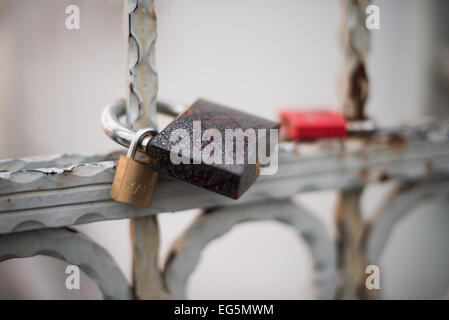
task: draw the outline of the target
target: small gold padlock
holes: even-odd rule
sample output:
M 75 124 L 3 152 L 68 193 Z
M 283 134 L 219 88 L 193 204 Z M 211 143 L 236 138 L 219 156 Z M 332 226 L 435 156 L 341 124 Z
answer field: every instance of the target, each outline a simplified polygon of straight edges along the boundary
M 131 142 L 126 156 L 120 156 L 110 193 L 110 198 L 116 201 L 125 203 L 136 206 L 147 207 L 151 205 L 159 174 L 155 171 L 147 164 L 138 161 L 134 159 L 137 150 L 137 146 L 142 139 L 149 134 L 153 133 L 154 129 L 140 129 L 136 133 Z

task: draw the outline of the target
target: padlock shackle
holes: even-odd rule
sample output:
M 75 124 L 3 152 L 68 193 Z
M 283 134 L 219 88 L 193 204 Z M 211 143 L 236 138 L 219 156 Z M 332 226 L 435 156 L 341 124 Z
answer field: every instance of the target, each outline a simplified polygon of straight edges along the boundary
M 157 134 L 157 130 L 150 128 L 145 128 L 143 129 L 139 129 L 135 134 L 129 146 L 127 153 L 127 157 L 130 158 L 134 158 L 135 155 L 137 150 L 138 145 L 145 137 L 149 135 L 154 136 Z
M 120 117 L 126 114 L 126 102 L 123 98 L 113 104 L 105 107 L 101 115 L 101 122 L 104 132 L 114 141 L 127 148 L 129 147 L 133 138 L 135 137 L 136 133 L 127 127 L 120 121 Z M 181 104 L 176 104 L 163 101 L 158 101 L 158 112 L 166 115 L 175 117 L 184 111 L 187 107 Z M 137 143 L 137 150 L 144 152 L 146 152 L 148 143 L 151 138 L 148 134 Z M 157 134 L 157 128 L 147 128 L 154 132 L 154 134 Z

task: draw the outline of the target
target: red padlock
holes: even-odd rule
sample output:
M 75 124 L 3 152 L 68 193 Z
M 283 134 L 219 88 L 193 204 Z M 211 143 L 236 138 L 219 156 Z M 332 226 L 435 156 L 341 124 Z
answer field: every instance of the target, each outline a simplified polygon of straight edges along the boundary
M 305 111 L 293 110 L 284 110 L 286 109 L 280 111 L 281 133 L 286 139 L 293 140 L 313 140 L 327 138 L 343 138 L 346 134 L 346 120 L 339 114 L 329 110 L 309 110 Z

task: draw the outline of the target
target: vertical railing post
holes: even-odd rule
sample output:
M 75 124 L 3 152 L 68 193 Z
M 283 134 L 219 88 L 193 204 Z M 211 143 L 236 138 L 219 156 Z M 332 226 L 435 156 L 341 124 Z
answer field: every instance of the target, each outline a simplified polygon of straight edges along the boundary
M 339 283 L 338 282 L 336 297 L 338 299 L 363 299 L 369 297 L 368 292 L 364 286 L 365 272 L 366 265 L 363 252 L 363 245 L 364 223 L 361 211 L 361 198 L 363 191 L 363 186 L 353 188 L 340 190 L 336 211 L 337 245 L 337 268 Z
M 342 0 L 343 13 L 342 40 L 342 46 L 344 58 L 344 73 L 342 99 L 342 112 L 347 120 L 366 120 L 365 105 L 368 94 L 368 79 L 365 64 L 365 58 L 368 51 L 370 36 L 365 24 L 366 15 L 365 11 L 371 0 Z M 346 189 L 340 191 L 335 217 L 337 226 L 338 260 L 337 266 L 340 282 L 337 289 L 337 299 L 353 299 L 368 298 L 368 293 L 364 286 L 364 276 L 365 264 L 362 249 L 362 238 L 364 227 L 360 201 L 364 188 L 361 186 L 356 188 Z
M 157 127 L 157 121 L 156 117 L 157 107 L 158 75 L 155 66 L 155 48 L 157 36 L 157 22 L 154 3 L 154 0 L 128 0 L 128 10 L 129 28 L 128 45 L 129 89 L 127 103 L 127 110 L 128 122 L 133 129 L 137 129 L 149 126 Z
M 128 86 L 129 90 L 127 102 L 127 119 L 131 128 L 136 129 L 147 127 L 153 127 L 157 129 L 157 121 L 156 117 L 157 107 L 158 76 L 155 67 L 155 47 L 157 35 L 157 23 L 155 11 L 154 0 L 125 0 L 125 10 L 127 11 L 129 31 L 128 40 L 128 63 L 129 71 Z M 130 220 L 133 252 L 133 286 L 136 299 L 162 299 L 167 297 L 164 288 L 158 264 L 159 228 L 156 216 Z
M 343 22 L 341 36 L 344 59 L 343 72 L 342 107 L 343 115 L 349 120 L 363 120 L 366 118 L 365 111 L 365 105 L 368 95 L 368 78 L 366 68 L 365 60 L 370 44 L 370 37 L 369 30 L 365 27 L 366 15 L 366 7 L 370 4 L 370 0 L 342 0 L 343 10 Z

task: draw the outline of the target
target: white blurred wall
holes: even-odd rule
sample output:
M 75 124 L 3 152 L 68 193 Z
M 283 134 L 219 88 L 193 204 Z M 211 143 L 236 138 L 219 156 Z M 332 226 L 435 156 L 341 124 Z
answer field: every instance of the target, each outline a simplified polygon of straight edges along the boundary
M 338 109 L 337 83 L 342 60 L 338 42 L 341 14 L 339 1 L 259 0 L 169 0 L 156 2 L 158 20 L 157 65 L 160 77 L 160 95 L 178 102 L 190 103 L 200 96 L 270 118 L 275 118 L 279 105 L 295 105 L 299 107 L 328 107 Z M 125 44 L 122 21 L 122 0 L 69 0 L 63 1 L 41 0 L 0 0 L 0 159 L 57 153 L 103 153 L 118 147 L 101 132 L 99 117 L 102 107 L 125 95 Z M 205 257 L 191 279 L 189 294 L 193 298 L 311 298 L 311 264 L 306 247 L 288 227 L 268 222 L 238 226 L 235 231 L 216 241 L 205 250 Z M 409 0 L 375 1 L 381 8 L 381 30 L 373 32 L 372 45 L 368 65 L 371 88 L 368 113 L 376 118 L 380 124 L 389 125 L 419 119 L 425 112 L 429 92 L 428 69 L 432 57 L 431 14 L 426 1 Z M 385 289 L 387 297 L 429 297 L 439 295 L 449 282 L 445 271 L 449 266 L 448 237 L 442 229 L 435 234 L 434 225 L 449 226 L 448 219 L 428 209 L 422 214 L 417 213 L 395 236 L 382 263 L 389 283 Z M 64 267 L 45 258 L 6 262 L 0 265 L 0 297 L 61 297 L 65 298 L 98 297 L 89 284 L 78 295 L 69 295 L 60 285 L 45 285 L 51 278 L 50 264 L 62 273 Z M 111 221 L 78 227 L 108 248 L 129 278 L 131 263 L 128 221 Z M 332 209 L 336 197 L 332 191 L 318 194 L 302 195 L 298 198 L 315 211 L 333 237 Z M 169 245 L 196 213 L 162 215 L 162 256 L 166 254 Z M 75 4 L 81 8 L 81 29 L 73 32 L 65 29 L 65 6 Z M 372 210 L 381 191 L 374 187 L 364 200 L 364 206 Z M 423 241 L 409 254 L 410 239 L 418 231 L 422 239 L 431 239 L 436 242 Z M 426 252 L 426 261 L 438 258 L 439 266 L 434 269 L 420 259 L 420 251 Z M 420 266 L 411 273 L 403 272 L 408 263 Z

